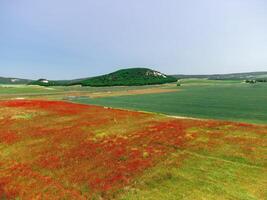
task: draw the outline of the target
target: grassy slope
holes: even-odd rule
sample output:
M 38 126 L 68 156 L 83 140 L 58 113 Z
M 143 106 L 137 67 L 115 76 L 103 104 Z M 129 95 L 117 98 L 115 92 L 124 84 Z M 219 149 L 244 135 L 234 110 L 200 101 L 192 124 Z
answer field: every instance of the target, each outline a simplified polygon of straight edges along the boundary
M 206 118 L 222 119 L 225 120 L 250 122 L 255 123 L 267 123 L 267 107 L 266 103 L 267 97 L 266 90 L 267 92 L 267 84 L 263 83 L 254 84 L 254 85 L 231 81 L 218 81 L 220 82 L 206 80 L 199 82 L 199 80 L 189 80 L 181 86 L 181 91 L 172 93 L 139 95 L 131 96 L 111 97 L 95 99 L 81 98 L 75 101 L 82 103 L 96 104 L 101 105 L 123 108 L 156 112 L 172 115 Z

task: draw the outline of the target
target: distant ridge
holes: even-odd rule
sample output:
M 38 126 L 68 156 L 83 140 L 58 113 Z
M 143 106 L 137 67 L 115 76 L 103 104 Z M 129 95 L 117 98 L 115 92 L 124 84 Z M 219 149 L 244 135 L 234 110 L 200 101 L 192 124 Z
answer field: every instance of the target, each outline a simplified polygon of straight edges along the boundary
M 0 77 L 0 84 L 27 84 L 31 82 L 33 80 L 24 79 L 16 78 Z
M 67 80 L 50 80 L 43 78 L 39 79 L 38 80 L 29 82 L 28 85 L 32 85 L 47 86 L 63 86 L 78 85 L 78 81 L 79 82 L 83 80 L 88 78 L 81 79 Z
M 235 73 L 225 74 L 195 75 L 186 75 L 182 74 L 172 75 L 171 76 L 163 74 L 157 71 L 146 68 L 130 68 L 128 69 L 124 69 L 108 74 L 100 76 L 85 78 L 69 80 L 53 80 L 41 79 L 33 81 L 28 79 L 14 78 L 0 77 L 0 84 L 24 84 L 46 86 L 68 86 L 72 85 L 93 86 L 102 86 L 125 85 L 141 85 L 158 84 L 170 82 L 174 82 L 178 79 L 197 78 L 203 78 L 213 80 L 267 80 L 267 71 L 257 72 Z M 165 75 L 168 78 L 164 78 Z
M 252 72 L 238 73 L 220 74 L 201 75 L 185 75 L 181 74 L 173 75 L 171 75 L 177 78 L 177 79 L 194 78 L 206 78 L 212 80 L 239 80 L 256 79 L 267 79 L 267 71 L 262 71 L 264 72 Z

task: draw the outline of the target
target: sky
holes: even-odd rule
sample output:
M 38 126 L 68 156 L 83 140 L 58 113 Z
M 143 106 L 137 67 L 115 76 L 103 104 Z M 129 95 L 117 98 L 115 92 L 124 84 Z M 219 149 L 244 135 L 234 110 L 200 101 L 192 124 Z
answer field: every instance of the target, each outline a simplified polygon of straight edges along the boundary
M 267 71 L 267 0 L 261 0 L 115 0 L 0 0 L 0 76 L 36 79 L 40 78 L 57 79 L 66 79 L 86 77 L 104 74 L 123 68 L 138 67 L 148 67 L 169 74 L 205 74 L 239 72 L 260 71 Z

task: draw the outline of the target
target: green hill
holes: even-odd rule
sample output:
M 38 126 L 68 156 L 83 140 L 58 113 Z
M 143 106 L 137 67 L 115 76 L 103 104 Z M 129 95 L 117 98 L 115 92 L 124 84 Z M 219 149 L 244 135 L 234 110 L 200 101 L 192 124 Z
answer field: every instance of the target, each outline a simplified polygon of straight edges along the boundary
M 41 78 L 43 79 L 37 79 L 39 80 L 29 82 L 28 85 L 32 85 L 47 86 L 64 86 L 77 85 L 78 83 L 79 82 L 83 80 L 83 79 L 67 80 L 49 80 L 45 79 Z
M 131 68 L 129 69 L 124 69 L 105 75 L 95 77 L 83 80 L 79 82 L 73 83 L 75 84 L 79 84 L 83 86 L 128 86 L 141 85 L 145 85 L 160 84 L 173 82 L 177 81 L 177 79 L 171 76 L 166 75 L 156 71 L 146 68 Z
M 131 68 L 129 69 L 124 69 L 105 75 L 90 78 L 71 80 L 66 80 L 56 81 L 44 79 L 40 79 L 36 81 L 33 81 L 29 83 L 30 85 L 53 86 L 67 86 L 74 85 L 91 86 L 95 87 L 108 86 L 128 86 L 147 85 L 160 84 L 174 82 L 178 80 L 174 77 L 163 74 L 157 71 L 152 70 L 147 68 Z

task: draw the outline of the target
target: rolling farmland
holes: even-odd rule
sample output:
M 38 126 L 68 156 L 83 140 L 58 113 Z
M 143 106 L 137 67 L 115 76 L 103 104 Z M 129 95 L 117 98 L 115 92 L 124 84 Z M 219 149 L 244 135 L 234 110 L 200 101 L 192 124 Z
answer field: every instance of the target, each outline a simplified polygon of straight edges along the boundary
M 263 83 L 252 84 L 246 84 L 239 81 L 219 81 L 201 80 L 195 79 L 197 80 L 186 80 L 179 89 L 178 91 L 169 93 L 151 94 L 147 94 L 131 96 L 119 96 L 99 98 L 91 98 L 83 97 L 75 99 L 75 102 L 101 105 L 119 108 L 138 110 L 161 113 L 170 115 L 190 117 L 212 119 L 216 119 L 254 123 L 265 124 L 267 123 L 267 107 L 266 103 L 267 97 L 266 93 L 267 89 L 267 84 Z
M 267 155 L 266 98 L 266 83 L 248 84 L 233 80 L 229 81 L 198 79 L 181 80 L 180 88 L 173 84 L 146 86 L 106 87 L 48 87 L 17 85 L 1 85 L 0 93 L 0 199 L 121 199 L 125 200 L 150 199 L 265 199 L 267 183 L 266 166 Z
M 266 164 L 267 126 L 209 120 L 176 119 L 160 115 L 106 108 L 97 106 L 76 104 L 59 101 L 29 100 L 12 100 L 0 102 L 0 150 L 0 190 L 1 198 L 14 199 L 18 197 L 22 199 L 151 199 L 159 198 L 168 199 L 194 199 L 199 198 L 220 199 L 266 199 Z

